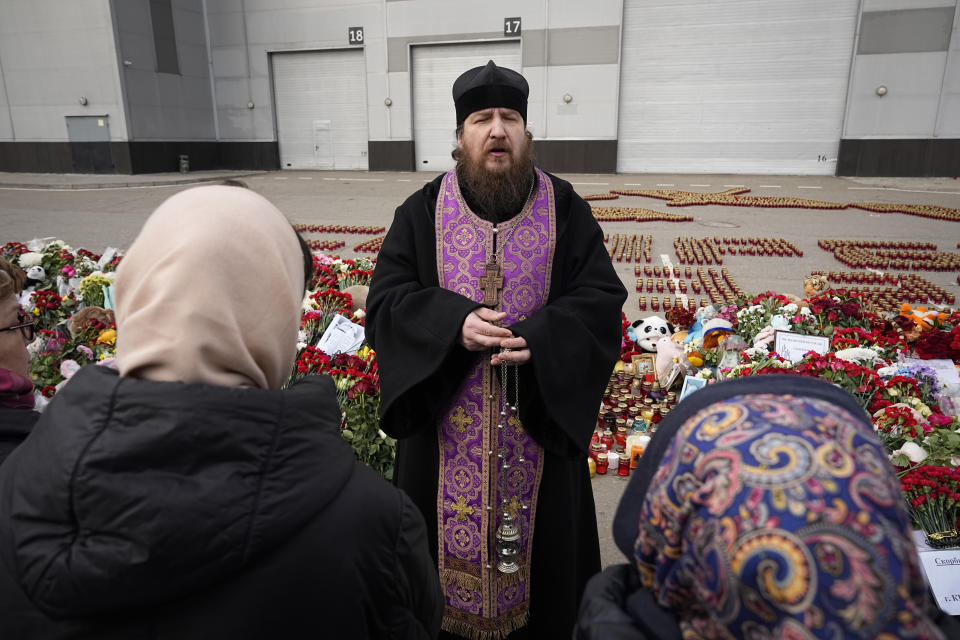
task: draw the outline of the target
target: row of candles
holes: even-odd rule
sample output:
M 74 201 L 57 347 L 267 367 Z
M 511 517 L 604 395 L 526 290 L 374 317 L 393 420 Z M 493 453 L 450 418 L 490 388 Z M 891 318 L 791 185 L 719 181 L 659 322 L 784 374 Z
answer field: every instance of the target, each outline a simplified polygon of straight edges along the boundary
M 381 236 L 361 243 L 353 247 L 355 252 L 378 253 L 386 236 Z
M 651 254 L 652 236 L 641 234 L 632 234 L 630 237 L 625 234 L 614 234 L 612 238 L 612 242 L 609 252 L 612 259 L 618 262 L 632 262 L 635 256 L 638 262 L 642 256 L 646 262 L 651 262 Z
M 688 222 L 695 220 L 692 216 L 681 214 L 667 213 L 644 208 L 606 207 L 592 207 L 592 212 L 596 220 L 600 222 Z
M 956 271 L 960 270 L 960 254 L 943 252 L 936 252 L 917 257 L 905 256 L 895 251 L 893 255 L 883 255 L 879 252 L 875 252 L 853 247 L 841 247 L 834 250 L 834 257 L 840 262 L 848 266 L 856 268 L 864 268 L 932 271 L 939 272 Z
M 347 225 L 321 225 L 315 224 L 311 225 L 303 224 L 293 224 L 295 230 L 302 233 L 337 233 L 360 234 L 367 234 L 371 235 L 385 232 L 385 227 L 381 226 Z
M 340 240 L 320 240 L 306 239 L 305 242 L 310 249 L 314 251 L 327 251 L 336 250 L 344 247 L 346 243 Z
M 636 264 L 634 270 L 635 277 L 643 275 L 649 277 L 680 278 L 681 271 L 680 267 L 676 266 L 671 267 L 646 264 L 642 265 Z M 683 271 L 684 276 L 688 279 L 692 277 L 691 266 L 684 266 Z
M 695 297 L 688 297 L 685 303 L 681 294 L 674 299 L 669 296 L 664 296 L 661 304 L 659 296 L 651 296 L 649 307 L 653 311 L 659 311 L 662 307 L 663 311 L 667 311 L 674 307 L 681 308 L 685 305 L 693 313 L 698 307 L 706 307 L 709 302 L 706 298 L 699 298 L 699 306 Z M 647 299 L 645 295 L 640 295 L 638 301 L 638 307 L 640 311 L 646 311 L 648 307 Z
M 902 302 L 926 302 L 931 301 L 938 304 L 954 304 L 955 296 L 919 274 L 892 273 L 859 271 L 847 272 L 827 272 L 817 271 L 813 274 L 821 274 L 833 285 L 842 284 L 888 285 L 873 287 L 852 287 L 851 290 L 859 292 L 878 304 L 893 307 Z M 960 275 L 957 282 L 960 284 Z

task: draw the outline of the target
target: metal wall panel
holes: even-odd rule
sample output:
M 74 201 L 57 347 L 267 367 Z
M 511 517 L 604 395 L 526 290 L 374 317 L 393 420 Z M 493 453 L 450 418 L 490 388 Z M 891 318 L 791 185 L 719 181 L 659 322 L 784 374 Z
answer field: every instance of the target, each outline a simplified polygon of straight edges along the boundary
M 363 49 L 282 53 L 271 54 L 281 168 L 286 169 L 319 169 L 364 170 L 368 168 L 368 136 L 365 75 Z
M 447 171 L 455 165 L 450 153 L 456 145 L 456 113 L 452 97 L 452 86 L 457 77 L 468 69 L 486 64 L 489 60 L 522 73 L 520 41 L 510 41 L 412 46 L 411 56 L 413 94 L 412 101 L 416 164 L 417 170 L 437 172 Z
M 619 122 L 618 171 L 631 172 L 834 174 L 858 13 L 858 0 L 736 0 L 690 0 L 680 3 L 670 0 L 635 0 L 624 5 Z

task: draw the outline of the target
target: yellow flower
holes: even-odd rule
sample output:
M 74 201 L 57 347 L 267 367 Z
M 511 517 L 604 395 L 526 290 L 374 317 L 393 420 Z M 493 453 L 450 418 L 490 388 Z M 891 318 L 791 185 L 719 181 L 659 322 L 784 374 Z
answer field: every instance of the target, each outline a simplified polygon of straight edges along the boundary
M 112 329 L 108 329 L 101 332 L 97 338 L 96 343 L 99 344 L 114 345 L 116 340 L 116 331 Z
M 368 360 L 374 352 L 369 346 L 364 346 L 359 349 L 356 355 L 360 358 L 364 360 Z
M 34 307 L 31 311 L 32 314 L 33 312 L 33 315 L 38 316 L 41 314 L 40 310 L 38 307 Z

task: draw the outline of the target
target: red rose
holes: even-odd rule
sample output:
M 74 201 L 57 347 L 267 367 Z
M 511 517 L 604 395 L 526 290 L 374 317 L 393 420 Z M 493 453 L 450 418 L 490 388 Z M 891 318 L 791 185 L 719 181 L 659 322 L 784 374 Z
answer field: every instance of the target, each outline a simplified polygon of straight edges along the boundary
M 859 305 L 853 302 L 848 302 L 840 305 L 841 312 L 848 316 L 859 317 Z

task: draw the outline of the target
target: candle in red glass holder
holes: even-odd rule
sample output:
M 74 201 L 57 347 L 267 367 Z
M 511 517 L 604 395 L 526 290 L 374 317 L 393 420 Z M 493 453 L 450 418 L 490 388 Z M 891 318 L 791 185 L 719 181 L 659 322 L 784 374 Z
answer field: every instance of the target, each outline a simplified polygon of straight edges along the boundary
M 596 462 L 597 456 L 603 452 L 602 445 L 598 442 L 591 444 L 589 456 Z
M 626 456 L 623 456 L 619 458 L 617 475 L 624 477 L 629 476 L 630 472 L 630 457 Z
M 609 451 L 613 448 L 614 444 L 614 438 L 613 433 L 610 429 L 605 430 L 601 439 L 601 444 L 605 450 Z
M 615 441 L 617 446 L 621 447 L 625 446 L 627 434 L 626 421 L 624 420 L 622 425 L 618 419 L 617 431 L 615 435 Z
M 596 463 L 596 473 L 602 475 L 607 474 L 608 462 L 608 453 L 600 452 L 596 457 L 595 461 Z
M 654 413 L 652 417 L 652 422 L 655 424 L 659 424 L 662 419 L 662 413 L 660 404 L 654 404 Z

